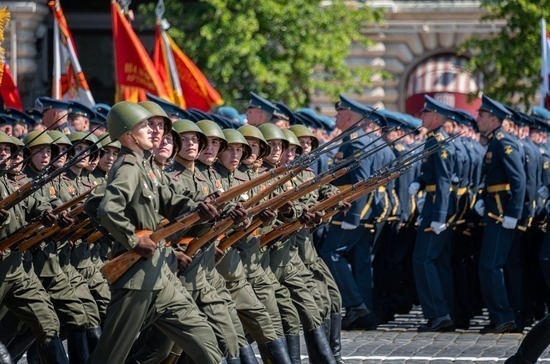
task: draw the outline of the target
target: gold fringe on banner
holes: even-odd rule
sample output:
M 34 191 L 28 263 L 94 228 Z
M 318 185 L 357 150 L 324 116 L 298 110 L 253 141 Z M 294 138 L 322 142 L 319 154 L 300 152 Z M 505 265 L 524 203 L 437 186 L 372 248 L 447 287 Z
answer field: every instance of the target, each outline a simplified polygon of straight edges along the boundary
M 10 13 L 6 6 L 2 8 L 0 8 L 0 44 L 3 43 L 4 39 L 4 31 L 10 19 Z M 3 75 L 5 59 L 4 54 L 5 56 L 5 50 L 4 48 L 0 46 L 0 82 L 1 82 Z

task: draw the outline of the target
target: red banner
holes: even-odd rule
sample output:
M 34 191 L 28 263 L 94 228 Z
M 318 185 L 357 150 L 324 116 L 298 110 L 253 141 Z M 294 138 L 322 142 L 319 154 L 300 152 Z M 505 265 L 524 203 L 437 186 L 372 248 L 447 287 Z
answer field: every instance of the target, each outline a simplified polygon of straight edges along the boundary
M 114 41 L 115 67 L 117 89 L 120 93 L 116 96 L 118 100 L 126 100 L 128 93 L 123 91 L 126 87 L 130 87 L 140 89 L 137 95 L 143 95 L 147 92 L 164 98 L 169 99 L 167 92 L 148 54 L 127 20 L 122 13 L 119 4 L 113 1 L 112 6 L 113 37 Z M 140 99 L 144 96 L 139 96 Z
M 14 82 L 12 75 L 7 64 L 4 62 L 3 71 L 0 83 L 0 96 L 2 99 L 5 108 L 9 107 L 14 108 L 20 111 L 23 111 L 21 102 L 19 94 Z

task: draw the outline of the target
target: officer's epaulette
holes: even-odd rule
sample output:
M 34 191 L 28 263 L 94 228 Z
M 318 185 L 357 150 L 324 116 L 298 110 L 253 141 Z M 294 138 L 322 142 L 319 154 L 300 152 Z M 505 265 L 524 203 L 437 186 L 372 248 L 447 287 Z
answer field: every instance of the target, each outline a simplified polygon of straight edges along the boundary
M 258 173 L 260 173 L 260 174 L 265 172 L 267 171 L 267 167 L 263 166 L 262 166 L 258 169 Z
M 504 134 L 503 132 L 498 132 L 495 136 L 496 139 L 499 140 L 503 139 L 505 135 Z
M 546 161 L 543 163 L 543 169 L 547 169 L 550 168 L 550 162 Z
M 394 148 L 399 152 L 401 152 L 405 150 L 405 147 L 403 145 L 399 144 L 394 144 Z
M 134 155 L 130 154 L 125 154 L 123 157 L 122 162 L 123 164 L 127 164 L 134 165 L 137 163 L 137 159 Z
M 249 180 L 240 175 L 234 175 L 234 177 L 237 181 L 244 182 L 245 182 Z
M 202 174 L 196 173 L 195 172 L 194 177 L 195 179 L 200 182 L 206 182 L 207 180 Z
M 445 140 L 445 138 L 442 133 L 439 132 L 435 134 L 435 137 L 438 142 L 441 142 Z
M 352 140 L 357 138 L 359 135 L 357 132 L 354 132 L 350 134 L 350 139 L 352 139 Z
M 314 173 L 316 172 L 312 169 L 308 167 L 304 170 L 312 173 Z

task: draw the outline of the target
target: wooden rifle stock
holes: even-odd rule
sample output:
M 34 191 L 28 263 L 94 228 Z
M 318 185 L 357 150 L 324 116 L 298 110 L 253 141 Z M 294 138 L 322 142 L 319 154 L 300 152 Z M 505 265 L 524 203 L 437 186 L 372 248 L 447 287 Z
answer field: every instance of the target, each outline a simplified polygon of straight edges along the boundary
M 25 251 L 62 230 L 60 226 L 57 225 L 50 228 L 45 228 L 29 239 L 22 242 L 18 245 L 18 250 Z M 80 214 L 84 211 L 84 206 L 80 205 L 69 212 L 70 217 L 74 218 Z
M 20 229 L 9 236 L 5 238 L 0 241 L 0 252 L 11 247 L 25 239 L 26 237 L 31 236 L 43 225 L 40 221 L 35 221 L 28 224 Z M 82 201 L 88 194 L 92 192 L 95 186 L 81 194 L 72 198 L 66 202 L 57 207 L 53 209 L 51 213 L 54 215 L 58 215 L 64 211 L 72 207 L 76 204 Z
M 195 238 L 190 242 L 185 254 L 191 257 L 195 255 L 197 251 L 209 241 L 224 233 L 233 226 L 232 218 L 228 217 L 214 225 L 212 229 L 201 236 Z M 301 172 L 306 167 L 296 167 L 295 169 L 285 174 L 258 193 L 243 203 L 243 208 L 248 208 L 258 203 L 272 193 L 277 187 L 291 179 L 296 174 Z

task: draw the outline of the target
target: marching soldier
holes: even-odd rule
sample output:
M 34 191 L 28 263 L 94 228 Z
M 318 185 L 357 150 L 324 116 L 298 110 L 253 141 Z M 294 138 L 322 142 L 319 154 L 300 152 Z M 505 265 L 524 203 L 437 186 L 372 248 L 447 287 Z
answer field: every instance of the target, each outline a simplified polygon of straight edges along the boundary
M 146 235 L 136 235 L 138 230 L 153 230 L 161 219 L 159 212 L 171 218 L 197 207 L 202 220 L 210 220 L 218 215 L 215 207 L 202 202 L 197 205 L 186 195 L 175 194 L 169 187 L 159 184 L 148 161 L 144 157 L 144 152 L 151 150 L 153 146 L 148 119 L 153 115 L 141 106 L 130 102 L 120 102 L 110 110 L 107 123 L 111 138 L 120 140 L 122 146 L 121 153 L 110 171 L 105 192 L 97 213 L 102 226 L 109 231 L 115 241 L 113 249 L 115 256 L 126 250 L 133 250 L 143 257 L 119 279 L 111 285 L 112 298 L 105 321 L 104 333 L 90 359 L 90 363 L 123 363 L 139 331 L 143 329 L 145 324 L 153 324 L 170 337 L 196 362 L 222 362 L 222 355 L 218 348 L 213 332 L 204 319 L 196 313 L 194 304 L 181 294 L 168 279 L 164 271 L 166 262 L 163 244 L 158 245 Z
M 417 331 L 424 332 L 454 330 L 454 325 L 450 315 L 453 302 L 453 287 L 451 265 L 451 247 L 449 230 L 447 230 L 447 221 L 455 212 L 451 195 L 452 177 L 455 158 L 455 149 L 453 144 L 447 144 L 439 151 L 424 159 L 421 166 L 421 175 L 409 186 L 409 194 L 414 195 L 421 189 L 426 190 L 426 200 L 419 219 L 419 225 L 413 255 L 413 269 L 417 290 L 424 316 L 428 320 L 427 324 L 420 326 Z M 445 105 L 426 95 L 426 103 L 421 114 L 423 126 L 428 130 L 427 139 L 425 148 L 434 147 L 449 137 L 443 128 L 444 121 L 451 115 L 452 110 Z
M 481 249 L 479 267 L 480 281 L 484 302 L 489 311 L 491 323 L 480 332 L 483 333 L 504 333 L 516 329 L 514 310 L 510 305 L 502 269 L 505 265 L 515 237 L 518 220 L 521 216 L 525 194 L 525 186 L 526 178 L 521 158 L 521 153 L 517 142 L 508 134 L 502 130 L 502 123 L 509 115 L 509 111 L 501 104 L 483 95 L 482 104 L 476 122 L 479 130 L 488 140 L 488 147 L 484 162 L 484 169 L 485 195 L 483 199 L 476 202 L 476 209 L 483 213 L 483 220 L 486 224 Z

